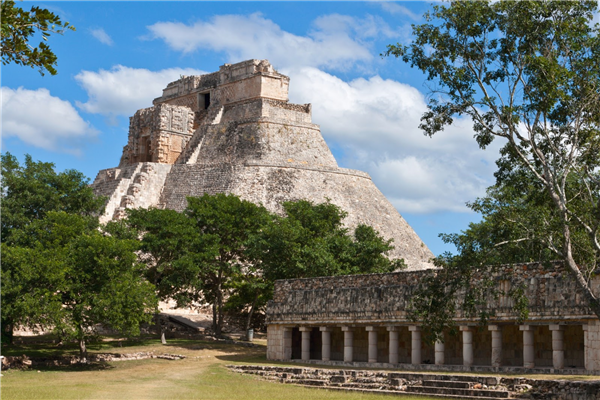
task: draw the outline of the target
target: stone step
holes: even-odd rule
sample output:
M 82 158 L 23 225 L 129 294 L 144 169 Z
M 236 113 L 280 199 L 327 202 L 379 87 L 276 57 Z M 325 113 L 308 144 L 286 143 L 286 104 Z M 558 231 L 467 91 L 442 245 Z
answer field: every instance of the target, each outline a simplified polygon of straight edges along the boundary
M 422 386 L 436 387 L 451 388 L 459 388 L 468 389 L 472 387 L 476 384 L 472 382 L 455 381 L 443 380 L 422 380 Z
M 353 392 L 372 393 L 376 394 L 395 395 L 410 394 L 411 397 L 423 397 L 432 398 L 430 397 L 439 398 L 451 399 L 464 400 L 497 400 L 499 397 L 474 396 L 462 395 L 427 393 L 420 393 L 404 391 L 392 390 L 381 390 L 358 388 L 351 388 L 328 386 L 323 389 L 332 390 Z
M 356 388 L 375 389 L 381 389 L 389 387 L 387 386 L 389 385 L 378 383 L 369 383 L 351 382 L 347 382 L 349 383 L 344 383 L 339 385 L 339 387 L 348 388 Z
M 483 389 L 472 389 L 446 388 L 426 386 L 415 386 L 407 386 L 404 392 L 411 393 L 436 394 L 462 396 L 477 397 L 504 398 L 509 398 L 510 393 L 507 391 L 503 391 Z
M 412 373 L 392 372 L 388 374 L 390 378 L 404 379 L 410 381 L 421 380 L 454 381 L 467 382 L 475 382 L 493 386 L 500 384 L 500 378 L 496 376 L 487 376 L 465 375 L 449 375 L 427 374 Z
M 316 379 L 295 379 L 290 382 L 291 383 L 298 384 L 308 386 L 322 386 L 324 387 L 328 385 L 328 382 L 324 380 Z

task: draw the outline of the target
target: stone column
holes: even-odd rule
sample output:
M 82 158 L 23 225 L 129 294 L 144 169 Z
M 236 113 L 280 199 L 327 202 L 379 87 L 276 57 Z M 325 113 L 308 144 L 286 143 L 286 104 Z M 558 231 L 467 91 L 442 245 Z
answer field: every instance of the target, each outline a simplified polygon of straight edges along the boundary
M 389 357 L 388 362 L 391 364 L 398 364 L 398 335 L 399 337 L 398 331 L 398 327 L 392 326 L 386 328 L 389 333 Z
M 469 326 L 460 326 L 460 331 L 462 331 L 463 358 L 463 366 L 472 366 L 474 357 L 473 350 L 473 327 Z
M 411 331 L 411 364 L 421 364 L 422 360 L 421 351 L 421 326 L 409 326 L 409 331 Z
M 553 369 L 564 369 L 564 333 L 565 325 L 550 325 L 549 328 L 552 333 L 553 364 Z
M 490 332 L 491 330 L 492 340 L 491 366 L 495 367 L 500 367 L 502 362 L 502 330 L 501 326 L 497 325 L 491 325 L 487 327 Z
M 300 327 L 299 329 L 301 333 L 301 359 L 304 361 L 308 361 L 310 358 L 310 336 L 312 329 L 312 327 Z
M 368 363 L 377 363 L 377 327 L 375 326 L 368 326 L 364 328 L 368 333 Z
M 444 342 L 440 341 L 436 341 L 435 344 L 435 365 L 444 365 L 445 360 L 444 355 L 445 351 L 445 347 Z
M 584 365 L 586 370 L 591 371 L 600 370 L 600 321 L 589 320 L 587 323 L 582 326 L 584 333 Z
M 290 360 L 292 357 L 292 328 L 286 327 L 287 328 L 283 328 L 283 359 L 286 360 Z
M 344 333 L 344 362 L 353 362 L 353 333 L 354 327 L 342 326 L 342 330 Z
M 320 327 L 320 330 L 322 334 L 322 361 L 330 361 L 331 353 L 331 333 L 333 329 L 330 327 Z
M 534 368 L 535 365 L 534 360 L 534 327 L 530 325 L 521 325 L 519 330 L 523 331 L 523 364 L 525 368 Z

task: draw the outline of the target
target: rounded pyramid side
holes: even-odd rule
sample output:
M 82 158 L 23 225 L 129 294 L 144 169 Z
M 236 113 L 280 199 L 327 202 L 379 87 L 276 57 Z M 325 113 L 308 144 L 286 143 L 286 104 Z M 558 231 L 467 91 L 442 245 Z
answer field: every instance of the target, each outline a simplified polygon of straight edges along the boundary
M 393 239 L 394 248 L 389 255 L 394 258 L 404 258 L 409 270 L 429 269 L 434 266 L 429 262 L 434 255 L 411 227 L 365 173 L 346 169 L 325 169 L 256 165 L 246 165 L 243 170 L 239 170 L 230 188 L 231 192 L 249 201 L 262 204 L 270 210 L 279 213 L 283 212 L 282 205 L 283 201 L 305 199 L 318 203 L 330 200 L 349 214 L 344 221 L 346 227 L 353 228 L 361 223 L 373 226 L 385 239 Z

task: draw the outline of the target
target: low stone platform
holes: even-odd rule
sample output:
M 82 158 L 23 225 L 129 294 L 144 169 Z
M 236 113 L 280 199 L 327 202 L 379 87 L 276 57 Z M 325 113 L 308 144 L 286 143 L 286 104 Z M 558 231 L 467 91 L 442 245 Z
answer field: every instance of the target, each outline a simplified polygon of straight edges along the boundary
M 256 375 L 264 379 L 291 384 L 335 390 L 357 391 L 391 395 L 406 395 L 461 399 L 516 399 L 596 400 L 600 400 L 600 381 L 539 380 L 520 377 L 510 378 L 495 376 L 471 375 L 446 375 L 423 373 L 362 370 L 327 369 L 292 367 L 245 365 L 227 365 L 229 369 L 236 372 Z
M 364 368 L 399 369 L 409 371 L 421 371 L 425 370 L 435 372 L 450 372 L 473 373 L 496 373 L 519 374 L 542 374 L 565 375 L 600 375 L 600 371 L 590 371 L 583 368 L 570 368 L 556 369 L 549 367 L 541 367 L 527 368 L 520 366 L 503 366 L 499 367 L 485 366 L 444 365 L 428 364 L 401 364 L 379 363 L 357 362 L 310 360 L 298 360 L 292 359 L 285 362 L 304 364 L 312 364 L 326 366 Z

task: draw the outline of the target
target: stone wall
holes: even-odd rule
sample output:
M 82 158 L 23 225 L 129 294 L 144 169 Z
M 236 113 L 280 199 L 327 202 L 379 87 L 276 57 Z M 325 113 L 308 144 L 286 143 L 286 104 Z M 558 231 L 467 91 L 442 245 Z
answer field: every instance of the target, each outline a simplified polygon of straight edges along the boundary
M 284 280 L 276 282 L 274 296 L 267 313 L 267 322 L 286 322 L 302 323 L 302 321 L 327 322 L 356 322 L 365 323 L 390 320 L 408 322 L 406 310 L 413 292 L 421 280 L 425 275 L 436 273 L 432 271 L 407 271 L 388 274 L 378 274 Z M 533 320 L 558 321 L 566 319 L 578 320 L 582 318 L 589 319 L 594 315 L 586 305 L 582 294 L 571 277 L 558 263 L 545 266 L 535 263 L 499 267 L 494 274 L 495 280 L 506 290 L 519 285 L 524 285 L 525 294 L 529 301 L 529 318 Z M 514 320 L 515 316 L 512 310 L 512 301 L 509 296 L 501 296 L 498 300 L 490 299 L 488 306 L 495 311 L 494 321 Z M 600 294 L 600 278 L 596 277 L 592 282 L 593 291 Z M 459 314 L 456 320 L 462 320 Z
M 166 104 L 161 104 L 154 107 L 138 110 L 130 120 L 128 143 L 124 148 L 122 157 L 119 166 L 130 165 L 141 162 L 149 162 L 173 164 L 185 148 L 193 133 L 194 115 L 190 108 L 186 107 Z
M 528 320 L 519 321 L 509 296 L 490 296 L 485 310 L 491 314 L 488 321 L 490 329 L 501 332 L 501 345 L 494 344 L 487 326 L 480 326 L 478 320 L 467 317 L 458 312 L 453 320 L 462 328 L 457 335 L 449 331 L 444 333 L 442 365 L 463 365 L 464 355 L 463 331 L 470 331 L 472 347 L 471 354 L 472 366 L 492 366 L 492 348 L 500 348 L 498 362 L 504 368 L 518 368 L 529 362 L 537 368 L 584 369 L 591 371 L 600 371 L 600 324 L 596 315 L 588 308 L 581 292 L 559 262 L 546 265 L 528 263 L 495 267 L 491 276 L 501 290 L 509 291 L 516 287 L 522 287 L 529 304 Z M 375 330 L 377 334 L 377 361 L 386 364 L 389 343 L 386 328 L 398 331 L 398 363 L 410 363 L 411 346 L 409 328 L 418 328 L 419 323 L 409 319 L 408 308 L 414 292 L 424 277 L 435 274 L 435 270 L 284 280 L 275 282 L 274 298 L 267 306 L 267 323 L 269 327 L 275 325 L 294 330 L 298 327 L 323 327 L 329 329 L 340 327 L 353 329 L 353 362 L 366 362 L 365 355 L 369 347 L 366 335 L 367 330 Z M 432 347 L 419 339 L 421 350 L 420 364 L 430 364 L 435 360 Z M 560 356 L 564 361 L 556 361 L 555 330 L 561 331 L 556 340 L 560 341 Z M 592 291 L 600 294 L 600 276 L 591 281 Z M 525 336 L 531 337 L 530 352 L 526 354 Z M 281 347 L 278 354 L 276 349 L 269 349 L 272 354 L 283 355 Z

